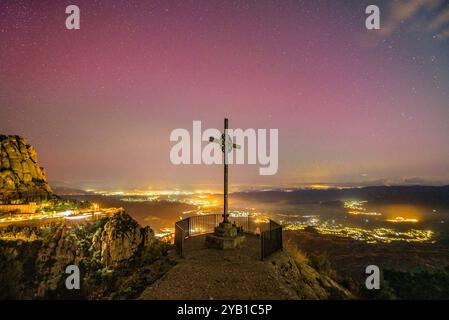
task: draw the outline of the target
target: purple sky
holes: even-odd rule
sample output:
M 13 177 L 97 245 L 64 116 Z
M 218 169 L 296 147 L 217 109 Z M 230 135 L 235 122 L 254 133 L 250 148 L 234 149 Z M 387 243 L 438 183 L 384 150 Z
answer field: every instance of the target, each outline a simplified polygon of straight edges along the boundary
M 222 173 L 221 166 L 173 166 L 169 159 L 170 144 L 169 135 L 174 128 L 191 129 L 193 120 L 201 120 L 204 127 L 222 128 L 223 117 L 228 116 L 233 128 L 279 128 L 279 172 L 273 176 L 258 176 L 258 166 L 232 166 L 230 177 L 233 183 L 243 185 L 293 185 L 318 182 L 344 184 L 424 182 L 449 184 L 449 2 L 441 0 L 376 1 L 136 1 L 61 1 L 36 1 L 0 0 L 0 133 L 21 135 L 36 147 L 41 164 L 46 167 L 49 181 L 61 181 L 87 188 L 159 187 L 221 185 Z M 365 30 L 365 6 L 376 3 L 381 9 L 381 31 Z M 81 11 L 81 30 L 75 31 L 65 29 L 65 6 L 77 4 Z

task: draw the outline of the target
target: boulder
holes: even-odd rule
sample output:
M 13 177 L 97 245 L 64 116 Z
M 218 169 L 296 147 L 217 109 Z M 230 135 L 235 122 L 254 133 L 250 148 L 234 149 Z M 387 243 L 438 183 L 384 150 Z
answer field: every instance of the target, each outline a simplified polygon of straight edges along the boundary
M 105 224 L 102 234 L 100 239 L 95 239 L 93 245 L 96 247 L 101 248 L 101 262 L 106 265 L 116 265 L 123 261 L 127 260 L 133 256 L 144 247 L 150 245 L 154 238 L 154 232 L 148 227 L 143 228 L 134 220 L 124 212 L 120 214 L 117 214 Z

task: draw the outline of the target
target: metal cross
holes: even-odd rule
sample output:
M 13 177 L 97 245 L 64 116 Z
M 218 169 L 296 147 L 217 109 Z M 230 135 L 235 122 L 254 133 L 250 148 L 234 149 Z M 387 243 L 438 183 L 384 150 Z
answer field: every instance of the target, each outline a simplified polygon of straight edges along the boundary
M 224 120 L 224 132 L 221 136 L 221 139 L 217 139 L 211 136 L 209 139 L 210 142 L 218 143 L 221 147 L 223 154 L 224 162 L 223 160 L 224 168 L 224 203 L 223 222 L 228 223 L 228 183 L 228 155 L 233 149 L 240 149 L 240 146 L 233 143 L 231 137 L 227 134 L 228 126 L 228 120 L 226 117 Z

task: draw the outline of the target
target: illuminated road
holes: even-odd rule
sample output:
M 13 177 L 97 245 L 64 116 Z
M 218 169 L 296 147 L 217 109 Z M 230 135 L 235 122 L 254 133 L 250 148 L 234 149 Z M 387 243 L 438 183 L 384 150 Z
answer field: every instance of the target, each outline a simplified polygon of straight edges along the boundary
M 5 227 L 11 225 L 38 225 L 45 224 L 51 222 L 63 220 L 72 221 L 81 221 L 99 218 L 99 217 L 110 216 L 124 210 L 123 208 L 105 208 L 107 209 L 87 210 L 69 210 L 58 212 L 51 212 L 28 214 L 12 214 L 7 217 L 0 218 L 0 227 Z

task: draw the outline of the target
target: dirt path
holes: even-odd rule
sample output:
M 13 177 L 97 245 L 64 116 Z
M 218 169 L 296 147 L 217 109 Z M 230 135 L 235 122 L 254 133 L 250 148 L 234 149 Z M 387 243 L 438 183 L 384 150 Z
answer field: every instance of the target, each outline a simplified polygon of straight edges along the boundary
M 189 300 L 198 299 L 295 299 L 295 294 L 285 286 L 281 284 L 272 267 L 270 261 L 260 261 L 260 240 L 257 236 L 247 235 L 245 244 L 239 249 L 224 251 L 205 248 L 205 236 L 194 237 L 185 241 L 185 258 L 178 258 L 179 263 L 160 279 L 150 286 L 141 294 L 140 299 L 185 299 Z

